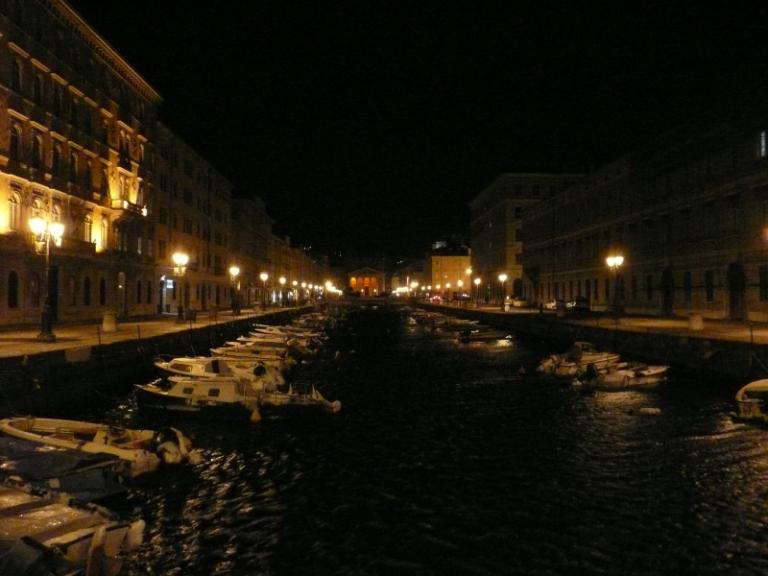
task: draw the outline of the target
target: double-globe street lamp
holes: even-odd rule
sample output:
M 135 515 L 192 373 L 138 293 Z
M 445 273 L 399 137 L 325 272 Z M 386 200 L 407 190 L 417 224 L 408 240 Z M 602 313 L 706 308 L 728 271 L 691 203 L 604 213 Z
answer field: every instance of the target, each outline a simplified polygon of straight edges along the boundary
M 44 272 L 42 285 L 44 292 L 43 306 L 41 312 L 41 330 L 36 339 L 47 342 L 54 342 L 56 337 L 52 330 L 53 316 L 53 309 L 52 296 L 49 284 L 51 251 L 51 240 L 57 247 L 61 246 L 64 229 L 63 222 L 48 222 L 40 217 L 33 217 L 28 222 L 30 229 L 35 234 L 35 252 L 44 256 Z
M 475 307 L 477 308 L 479 307 L 480 289 L 480 285 L 482 281 L 480 277 L 476 277 L 473 282 L 474 282 L 476 288 L 476 292 Z

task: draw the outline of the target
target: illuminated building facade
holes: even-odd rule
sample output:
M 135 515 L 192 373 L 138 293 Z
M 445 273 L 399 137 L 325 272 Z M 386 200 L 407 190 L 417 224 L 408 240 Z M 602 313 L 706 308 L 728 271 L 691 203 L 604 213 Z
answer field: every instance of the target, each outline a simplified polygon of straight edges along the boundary
M 156 243 L 156 273 L 158 284 L 158 312 L 176 313 L 180 307 L 184 310 L 207 310 L 211 307 L 229 307 L 231 282 L 229 276 L 230 224 L 232 185 L 187 144 L 163 124 L 158 123 L 156 132 L 153 215 Z M 185 254 L 188 263 L 182 268 L 174 265 L 173 254 Z
M 433 294 L 438 294 L 448 299 L 452 299 L 456 295 L 470 292 L 472 277 L 466 273 L 471 266 L 470 259 L 470 250 L 465 246 L 452 247 L 446 246 L 433 250 L 425 259 L 425 276 Z
M 580 179 L 581 175 L 571 174 L 505 173 L 497 178 L 476 197 L 470 203 L 471 220 L 470 225 L 473 276 L 482 280 L 479 289 L 479 298 L 486 300 L 499 300 L 502 291 L 515 296 L 523 296 L 523 267 L 522 260 L 523 244 L 521 236 L 523 217 L 527 210 L 541 201 L 547 202 L 560 191 Z M 496 278 L 502 273 L 508 276 L 503 288 Z
M 61 246 L 52 248 L 47 286 L 56 319 L 99 319 L 108 309 L 122 316 L 154 311 L 152 227 L 148 224 L 148 183 L 151 178 L 151 135 L 161 97 L 91 28 L 68 6 L 59 0 L 31 1 L 9 0 L 0 4 L 0 97 L 3 105 L 0 114 L 0 325 L 30 324 L 40 317 L 42 303 L 43 259 L 37 254 L 27 220 L 35 216 L 65 225 Z
M 365 297 L 378 296 L 386 291 L 386 273 L 369 267 L 364 267 L 348 272 L 348 288 L 353 292 Z
M 543 301 L 557 297 L 567 299 L 580 296 L 588 298 L 593 308 L 607 309 L 614 300 L 627 312 L 661 315 L 699 314 L 711 318 L 758 321 L 768 321 L 768 168 L 767 115 L 744 115 L 736 121 L 727 121 L 702 129 L 674 132 L 594 172 L 582 182 L 533 207 L 525 216 L 525 289 L 532 299 Z M 623 265 L 613 272 L 606 264 L 607 256 L 623 255 Z

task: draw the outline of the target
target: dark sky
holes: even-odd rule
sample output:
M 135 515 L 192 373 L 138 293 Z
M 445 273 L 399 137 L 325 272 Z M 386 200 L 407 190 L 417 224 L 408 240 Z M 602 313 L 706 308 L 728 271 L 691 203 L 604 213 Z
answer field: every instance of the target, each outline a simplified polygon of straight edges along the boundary
M 764 8 L 700 8 L 689 2 L 641 2 L 636 6 L 589 7 L 544 2 L 460 3 L 345 1 L 322 3 L 278 1 L 204 3 L 152 0 L 122 2 L 71 0 L 74 7 L 165 97 L 160 117 L 235 184 L 237 196 L 256 194 L 265 200 L 279 231 L 321 250 L 393 256 L 421 254 L 437 237 L 468 231 L 468 202 L 502 171 L 585 171 L 613 158 L 675 125 L 721 114 L 768 72 L 768 11 Z

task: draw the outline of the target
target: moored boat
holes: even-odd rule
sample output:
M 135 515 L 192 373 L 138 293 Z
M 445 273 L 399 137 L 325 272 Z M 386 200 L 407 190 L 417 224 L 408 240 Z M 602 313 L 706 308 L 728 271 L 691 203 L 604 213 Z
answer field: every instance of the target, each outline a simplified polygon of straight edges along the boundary
M 586 390 L 606 390 L 649 389 L 657 387 L 666 380 L 666 375 L 669 367 L 665 365 L 651 365 L 639 364 L 632 366 L 625 364 L 620 364 L 601 372 L 589 367 L 583 376 L 572 381 L 574 388 Z
M 199 456 L 191 450 L 191 442 L 178 430 L 174 428 L 161 432 L 124 428 L 98 423 L 49 418 L 27 417 L 8 418 L 0 420 L 0 430 L 7 435 L 45 445 L 95 454 L 108 454 L 116 457 L 123 463 L 122 472 L 126 475 L 133 477 L 156 470 L 162 462 L 174 464 L 190 458 L 197 460 Z
M 766 407 L 766 402 L 768 402 L 768 379 L 760 379 L 751 382 L 739 389 L 735 397 L 738 409 L 738 417 L 747 420 L 755 420 L 764 422 L 768 421 L 768 411 Z
M 250 381 L 258 379 L 267 382 L 271 385 L 278 386 L 285 384 L 285 378 L 283 374 L 285 364 L 281 359 L 261 360 L 255 360 L 247 358 L 227 357 L 212 357 L 199 356 L 193 357 L 156 358 L 155 366 L 165 372 L 176 375 L 203 378 L 214 378 L 222 376 L 241 378 Z
M 590 366 L 599 372 L 604 372 L 617 365 L 620 361 L 620 356 L 615 353 L 596 350 L 589 342 L 577 342 L 564 354 L 554 354 L 543 360 L 537 368 L 537 372 L 563 378 L 574 378 L 584 374 Z

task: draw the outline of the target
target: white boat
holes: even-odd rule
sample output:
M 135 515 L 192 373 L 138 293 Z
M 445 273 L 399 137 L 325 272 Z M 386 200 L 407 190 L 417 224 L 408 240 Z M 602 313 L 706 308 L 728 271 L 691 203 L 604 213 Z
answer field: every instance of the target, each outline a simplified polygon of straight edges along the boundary
M 213 378 L 222 376 L 245 379 L 247 381 L 262 380 L 274 387 L 285 384 L 285 378 L 283 372 L 285 364 L 281 359 L 267 360 L 260 360 L 244 359 L 233 357 L 198 357 L 178 357 L 169 359 L 157 358 L 154 363 L 156 367 L 168 373 L 177 375 L 201 378 Z
M 49 418 L 28 417 L 7 418 L 0 420 L 0 431 L 9 436 L 19 438 L 40 444 L 95 454 L 107 454 L 115 457 L 123 463 L 122 472 L 126 475 L 133 477 L 156 470 L 162 462 L 174 464 L 191 458 L 196 461 L 199 457 L 198 453 L 192 454 L 190 441 L 179 430 L 172 428 L 167 432 L 160 433 L 153 430 L 140 430 L 117 427 L 99 423 Z
M 242 359 L 249 358 L 255 360 L 287 360 L 288 356 L 288 349 L 283 347 L 279 348 L 266 346 L 259 346 L 241 343 L 230 343 L 232 344 L 214 348 L 211 348 L 212 355 L 224 357 L 236 357 Z
M 610 368 L 603 372 L 588 368 L 582 377 L 574 380 L 573 385 L 576 389 L 593 390 L 614 390 L 637 389 L 648 389 L 657 387 L 666 380 L 666 375 L 669 367 L 665 365 L 649 365 L 639 364 L 632 366 L 622 363 Z
M 564 378 L 573 378 L 584 374 L 590 366 L 599 372 L 605 372 L 611 367 L 615 367 L 620 361 L 620 357 L 617 353 L 598 351 L 588 342 L 575 342 L 573 346 L 564 354 L 551 355 L 539 364 L 537 371 L 544 374 Z
M 3 574 L 86 574 L 96 576 L 116 575 L 121 565 L 121 556 L 141 546 L 145 524 L 143 520 L 130 522 L 117 520 L 105 509 L 91 505 L 86 508 L 74 507 L 60 496 L 46 494 L 36 495 L 21 487 L 0 485 L 0 570 Z
M 768 421 L 768 411 L 765 404 L 768 400 L 768 379 L 760 379 L 751 382 L 739 389 L 735 397 L 738 409 L 738 417 L 748 420 Z
M 316 406 L 336 413 L 341 407 L 339 402 L 329 402 L 313 387 L 309 394 L 300 394 L 289 388 L 289 392 L 282 392 L 273 387 L 261 387 L 256 383 L 249 383 L 232 377 L 194 378 L 183 376 L 171 376 L 167 380 L 159 379 L 147 384 L 136 385 L 137 399 L 141 407 L 158 410 L 194 414 L 205 414 L 223 417 L 229 415 L 250 414 L 255 421 L 262 406 Z

